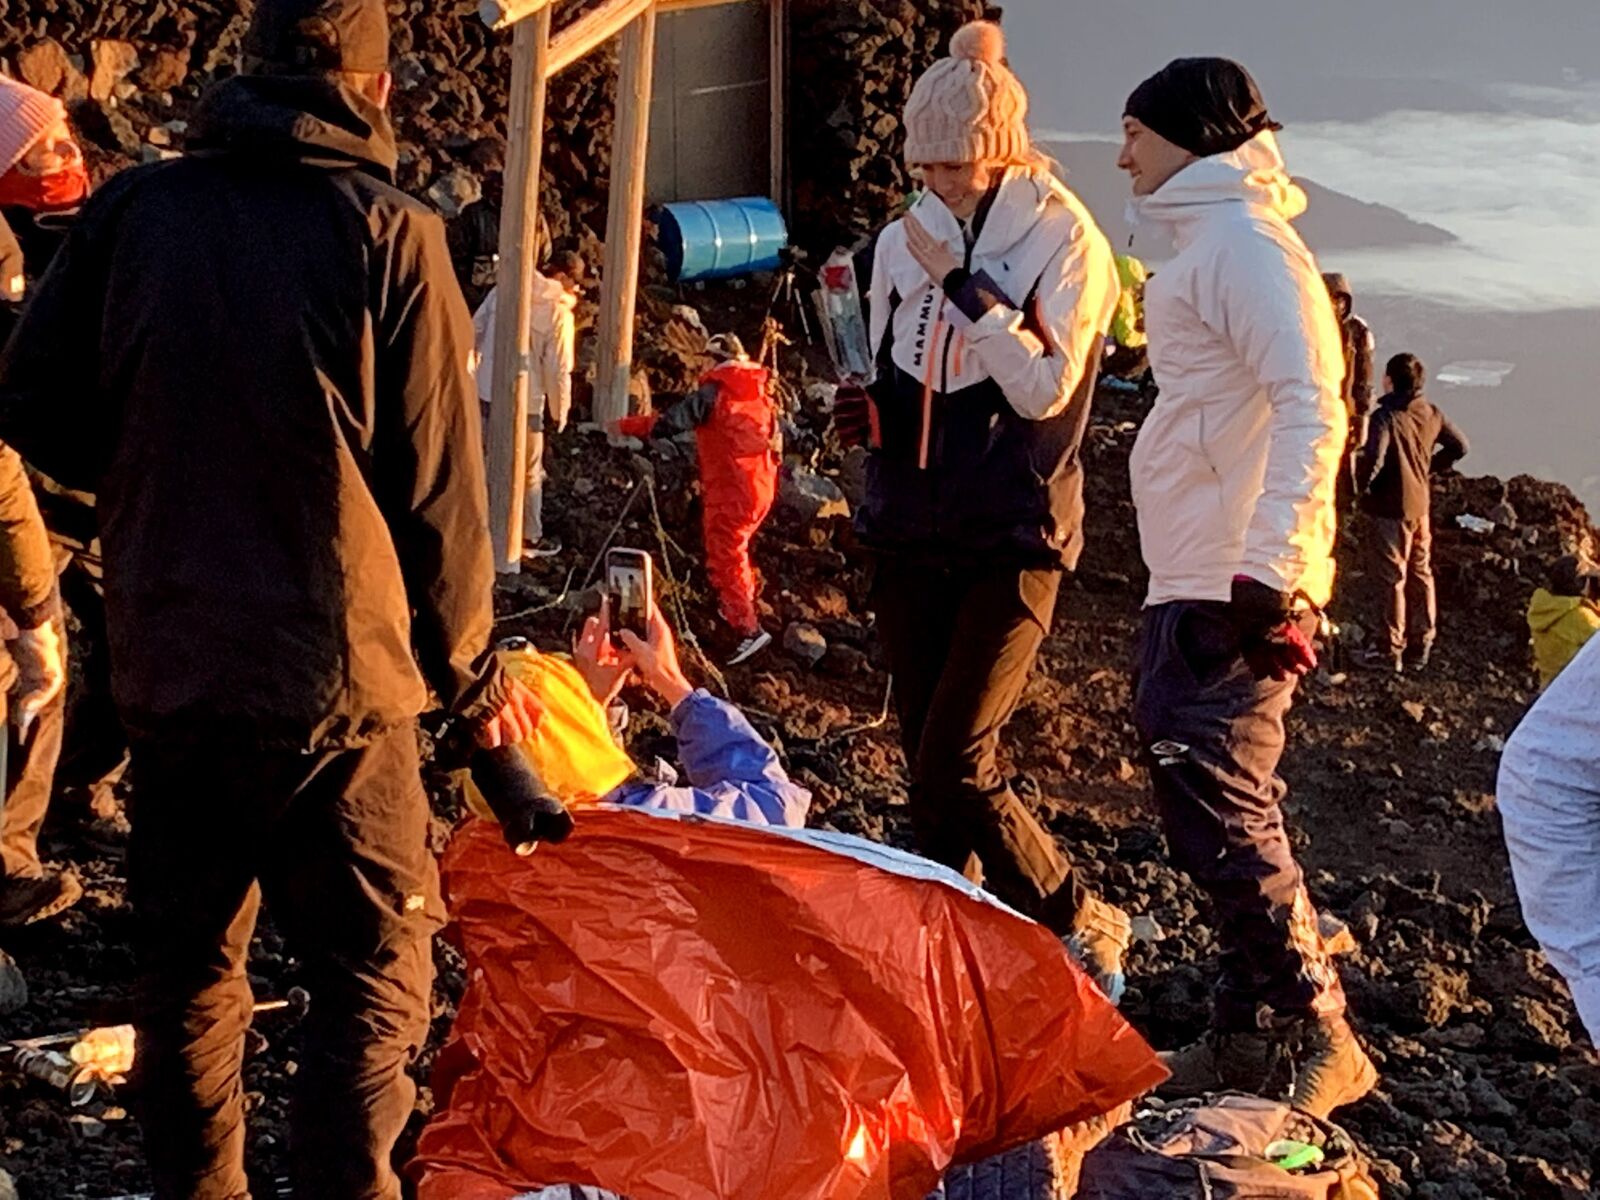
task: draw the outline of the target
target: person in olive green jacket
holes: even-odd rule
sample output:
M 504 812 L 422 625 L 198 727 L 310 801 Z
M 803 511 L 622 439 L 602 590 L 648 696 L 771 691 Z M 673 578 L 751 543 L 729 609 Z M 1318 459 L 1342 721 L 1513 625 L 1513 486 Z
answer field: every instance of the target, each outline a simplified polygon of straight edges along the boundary
M 1547 587 L 1536 589 L 1530 601 L 1527 617 L 1541 689 L 1546 689 L 1600 628 L 1600 569 L 1570 554 L 1557 561 L 1551 569 Z
M 41 711 L 62 692 L 65 681 L 65 656 L 54 557 L 47 533 L 20 458 L 12 448 L 0 444 L 0 607 L 7 618 L 5 654 L 0 655 L 0 713 L 6 718 L 4 734 L 17 749 L 26 750 L 29 733 Z M 51 916 L 70 906 L 81 894 L 81 885 L 73 874 L 46 872 L 38 856 L 37 841 L 49 796 L 48 789 L 30 789 L 25 797 L 12 783 L 16 772 L 6 771 L 4 804 L 0 814 L 0 924 L 23 924 Z

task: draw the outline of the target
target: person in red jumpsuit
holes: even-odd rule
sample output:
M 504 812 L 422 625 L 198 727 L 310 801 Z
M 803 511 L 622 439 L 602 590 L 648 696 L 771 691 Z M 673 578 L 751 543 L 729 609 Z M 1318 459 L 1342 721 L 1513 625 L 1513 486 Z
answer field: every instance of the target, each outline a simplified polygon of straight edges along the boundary
M 714 363 L 695 391 L 664 413 L 629 416 L 614 424 L 616 433 L 635 437 L 669 437 L 695 430 L 702 487 L 703 531 L 708 575 L 719 597 L 720 615 L 740 639 L 728 665 L 743 663 L 771 643 L 771 634 L 761 628 L 756 604 L 760 582 L 750 556 L 751 541 L 769 513 L 775 499 L 781 454 L 775 411 L 768 392 L 769 371 L 750 360 L 736 335 L 722 333 L 709 339 L 706 352 Z

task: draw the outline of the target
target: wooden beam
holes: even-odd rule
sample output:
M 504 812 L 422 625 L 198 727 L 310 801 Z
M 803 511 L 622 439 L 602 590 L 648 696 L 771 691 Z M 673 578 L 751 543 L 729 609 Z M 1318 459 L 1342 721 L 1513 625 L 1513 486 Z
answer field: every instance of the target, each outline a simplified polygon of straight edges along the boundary
M 659 11 L 665 13 L 678 12 L 709 7 L 720 7 L 738 3 L 747 3 L 751 0 L 659 0 L 658 7 Z
M 554 37 L 551 46 L 551 73 L 556 73 L 585 57 L 602 44 L 621 32 L 651 7 L 653 0 L 607 0 L 607 2 L 585 14 Z
M 595 420 L 603 426 L 627 414 L 635 320 L 655 47 L 656 11 L 649 7 L 623 31 L 620 54 L 599 324 L 597 378 L 594 398 Z
M 479 0 L 479 15 L 481 20 L 495 30 L 504 30 L 550 7 L 554 0 Z
M 515 27 L 507 160 L 500 227 L 500 251 L 496 323 L 493 332 L 495 354 L 488 450 L 490 524 L 497 570 L 507 574 L 521 571 L 530 370 L 530 318 L 532 278 L 537 265 L 540 179 L 551 13 L 548 5 Z

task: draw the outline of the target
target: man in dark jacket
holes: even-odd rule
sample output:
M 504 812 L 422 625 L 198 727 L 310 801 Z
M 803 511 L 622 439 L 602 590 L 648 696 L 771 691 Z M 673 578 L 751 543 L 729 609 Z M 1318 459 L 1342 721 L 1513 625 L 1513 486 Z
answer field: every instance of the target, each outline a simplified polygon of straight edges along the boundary
M 1334 305 L 1339 325 L 1345 365 L 1343 396 L 1350 424 L 1345 463 L 1339 477 L 1338 511 L 1345 512 L 1352 508 L 1355 490 L 1353 483 L 1356 457 L 1366 438 L 1367 426 L 1373 402 L 1375 338 L 1368 323 L 1354 311 L 1353 290 L 1347 276 L 1341 273 L 1325 273 L 1323 279 Z
M 0 367 L 0 430 L 49 477 L 98 496 L 114 695 L 133 745 L 133 826 L 128 863 L 138 970 L 136 1099 L 157 1198 L 219 1200 L 248 1196 L 240 1060 L 252 997 L 244 968 L 262 892 L 300 962 L 312 997 L 293 1115 L 296 1196 L 396 1200 L 401 1190 L 388 1158 L 415 1099 L 406 1069 L 428 1030 L 432 936 L 442 917 L 414 724 L 432 692 L 489 746 L 531 733 L 537 703 L 501 673 L 490 649 L 492 566 L 471 356 L 472 331 L 438 217 L 391 186 L 397 150 L 388 118 L 388 27 L 383 0 L 258 0 L 243 46 L 242 74 L 213 86 L 196 113 L 187 157 L 122 173 L 93 196 L 37 290 Z
M 1423 364 L 1412 354 L 1398 354 L 1387 363 L 1385 393 L 1372 416 L 1369 435 L 1358 459 L 1356 479 L 1363 510 L 1371 516 L 1372 569 L 1385 590 L 1387 640 L 1368 648 L 1368 663 L 1403 672 L 1408 654 L 1414 670 L 1426 667 L 1436 635 L 1436 598 L 1431 563 L 1431 472 L 1447 470 L 1468 453 L 1466 436 L 1423 396 L 1426 373 Z

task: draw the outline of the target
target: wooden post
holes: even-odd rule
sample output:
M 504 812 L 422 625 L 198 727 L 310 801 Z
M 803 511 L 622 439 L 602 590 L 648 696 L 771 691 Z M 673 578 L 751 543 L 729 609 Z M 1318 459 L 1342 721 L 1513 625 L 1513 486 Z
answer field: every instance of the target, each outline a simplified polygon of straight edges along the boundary
M 595 418 L 602 426 L 627 414 L 635 320 L 655 46 L 656 10 L 652 5 L 622 32 L 621 42 L 599 325 L 597 377 L 594 400 Z
M 786 214 L 789 209 L 787 190 L 787 129 L 788 27 L 789 9 L 788 0 L 769 0 L 770 40 L 770 198 Z
M 519 573 L 522 559 L 528 400 L 530 373 L 530 319 L 532 276 L 537 265 L 540 179 L 551 11 L 548 5 L 515 26 L 506 179 L 500 225 L 497 314 L 493 333 L 495 354 L 488 450 L 490 526 L 497 568 L 501 573 Z

